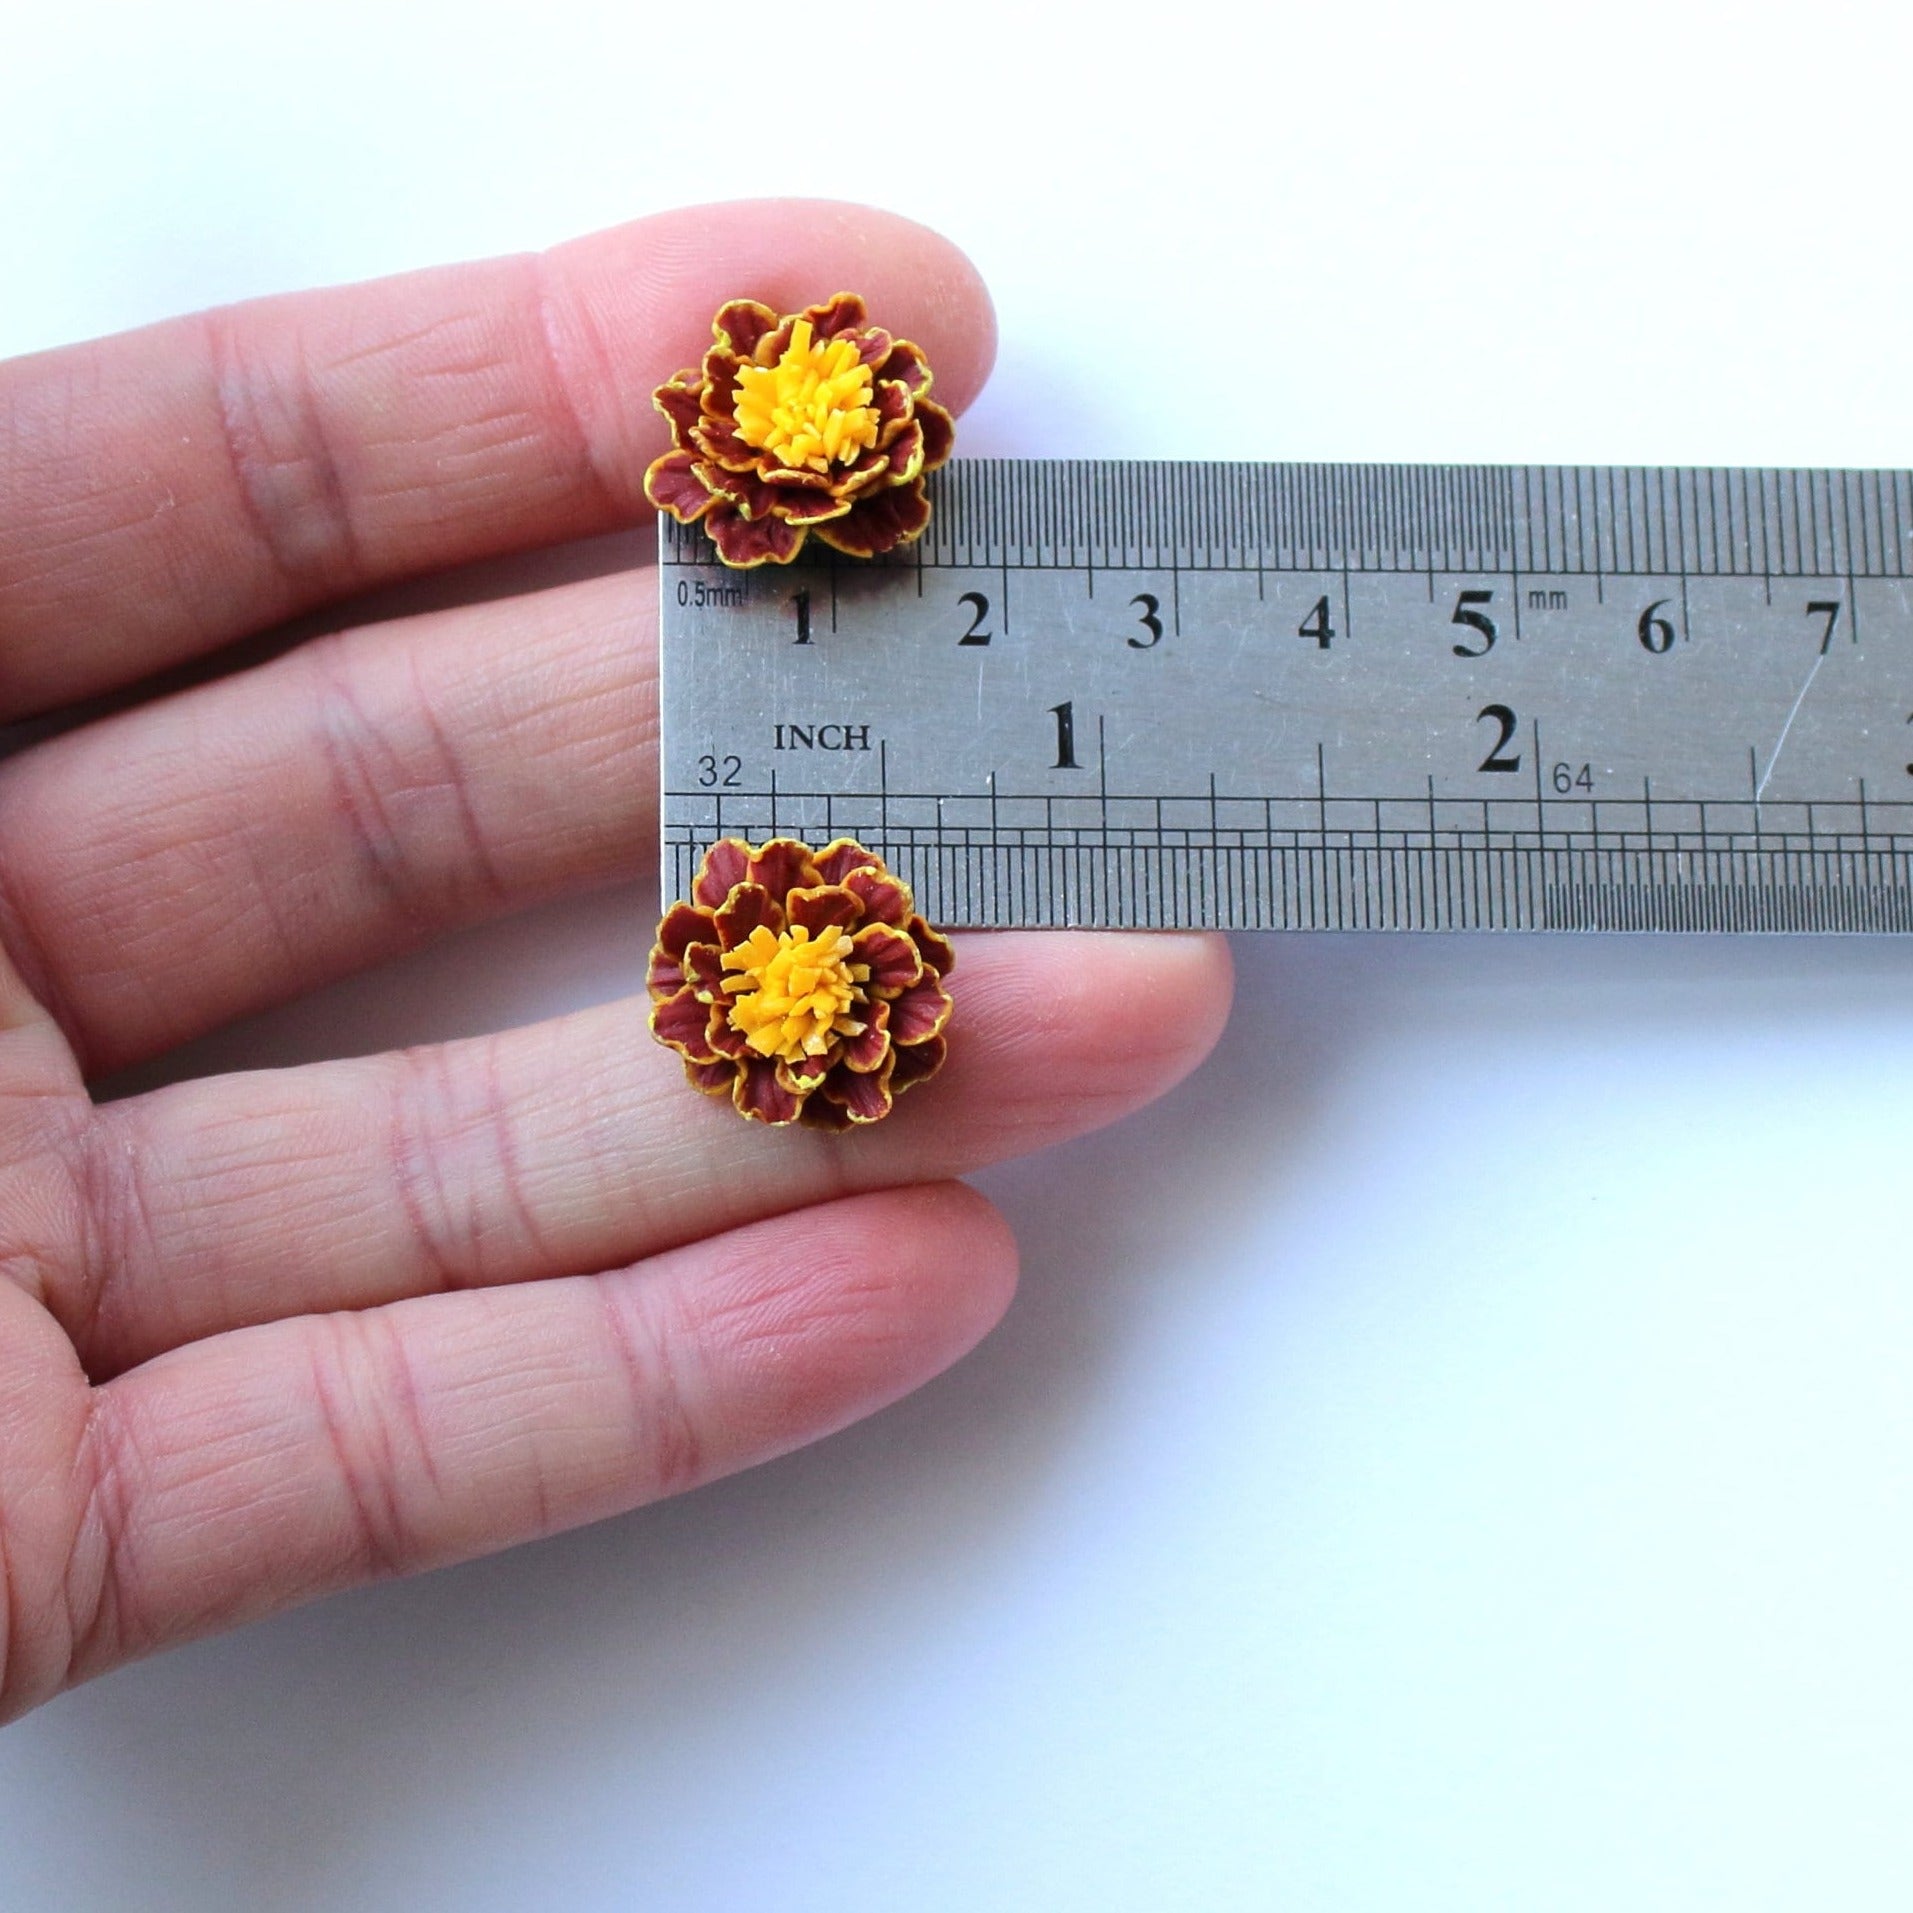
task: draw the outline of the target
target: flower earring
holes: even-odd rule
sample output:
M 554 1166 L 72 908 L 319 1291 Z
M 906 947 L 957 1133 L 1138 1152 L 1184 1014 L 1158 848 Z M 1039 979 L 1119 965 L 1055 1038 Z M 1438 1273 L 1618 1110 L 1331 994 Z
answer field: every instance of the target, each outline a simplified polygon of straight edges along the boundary
M 728 1096 L 740 1114 L 778 1127 L 797 1122 L 835 1130 L 871 1123 L 889 1114 L 896 1095 L 934 1075 L 943 1064 L 952 1002 L 944 986 L 956 953 L 915 911 L 911 891 L 876 855 L 848 838 L 817 851 L 789 837 L 757 845 L 726 837 L 705 853 L 689 899 L 673 905 L 661 922 L 648 967 L 652 1033 L 683 1058 L 689 1081 L 708 1094 Z
M 705 359 L 657 388 L 653 401 L 671 424 L 674 448 L 650 464 L 643 483 L 650 502 L 682 523 L 701 522 L 724 564 L 739 568 L 792 561 L 811 532 L 847 556 L 870 558 L 916 539 L 930 520 L 922 477 L 948 459 L 955 431 L 951 414 L 927 396 L 933 378 L 921 348 L 869 323 L 862 298 L 846 292 L 783 318 L 753 299 L 732 300 L 717 313 Z

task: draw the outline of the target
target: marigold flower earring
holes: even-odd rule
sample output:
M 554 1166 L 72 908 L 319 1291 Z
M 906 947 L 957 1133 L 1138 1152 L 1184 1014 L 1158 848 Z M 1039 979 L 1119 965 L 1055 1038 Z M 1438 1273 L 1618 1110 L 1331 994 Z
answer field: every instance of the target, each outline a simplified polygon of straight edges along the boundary
M 942 982 L 956 962 L 953 949 L 914 909 L 911 891 L 876 855 L 846 837 L 817 852 L 793 838 L 776 838 L 757 846 L 726 837 L 704 854 L 689 900 L 675 903 L 662 920 L 650 960 L 651 1028 L 659 1041 L 681 1054 L 690 1082 L 711 1095 L 727 1095 L 741 1115 L 776 1126 L 799 1122 L 832 1130 L 871 1123 L 889 1114 L 896 1095 L 934 1075 L 944 1062 L 951 1000 Z
M 927 396 L 933 378 L 921 348 L 869 323 L 862 298 L 844 291 L 800 313 L 781 317 L 754 299 L 731 300 L 713 319 L 714 342 L 700 365 L 680 372 L 654 392 L 654 403 L 672 425 L 674 448 L 650 464 L 643 484 L 652 504 L 683 523 L 701 522 L 725 564 L 739 568 L 792 561 L 811 531 L 838 550 L 859 559 L 879 555 L 919 537 L 931 514 L 921 477 L 947 460 L 955 434 L 951 414 Z
M 664 915 L 650 958 L 651 1031 L 681 1056 L 690 1082 L 757 1122 L 842 1129 L 883 1119 L 899 1093 L 933 1076 L 945 1061 L 953 948 L 916 913 L 910 888 L 873 853 L 846 837 L 817 850 L 789 837 L 757 845 L 725 837 L 705 853 L 689 897 Z M 920 536 L 931 516 L 922 476 L 948 459 L 955 431 L 950 413 L 926 396 L 933 378 L 921 348 L 869 323 L 862 299 L 842 293 L 783 318 L 755 300 L 733 300 L 718 311 L 705 359 L 657 388 L 653 401 L 671 424 L 674 446 L 647 469 L 644 490 L 654 505 L 683 523 L 701 523 L 725 565 L 789 564 L 811 533 L 857 559 L 883 554 Z

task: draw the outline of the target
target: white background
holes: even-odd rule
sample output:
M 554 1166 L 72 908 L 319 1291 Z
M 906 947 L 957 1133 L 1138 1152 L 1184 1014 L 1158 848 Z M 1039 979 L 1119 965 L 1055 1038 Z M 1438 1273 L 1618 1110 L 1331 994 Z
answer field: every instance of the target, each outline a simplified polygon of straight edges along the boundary
M 1913 953 L 1887 942 L 1265 938 L 1240 943 L 1241 1007 L 1215 1061 L 1177 1096 L 1117 1132 L 981 1178 L 1020 1230 L 1026 1287 L 999 1334 L 921 1396 L 820 1447 L 670 1505 L 498 1560 L 351 1597 L 111 1677 L 0 1736 L 0 1905 L 15 1909 L 392 1908 L 1875 1908 L 1913 1904 L 1913 1296 L 1906 1217 L 1913 1107 Z M 671 203 L 773 189 L 867 197 L 940 225 L 977 258 L 998 296 L 1004 352 L 963 448 L 1029 454 L 1904 464 L 1913 459 L 1905 26 L 1885 6 L 1299 4 L 901 9 L 617 4 L 0 4 L 0 352 L 55 344 L 213 301 L 544 243 Z M 647 898 L 629 892 L 502 925 L 200 1047 L 187 1068 L 303 1057 L 521 1020 L 631 989 Z

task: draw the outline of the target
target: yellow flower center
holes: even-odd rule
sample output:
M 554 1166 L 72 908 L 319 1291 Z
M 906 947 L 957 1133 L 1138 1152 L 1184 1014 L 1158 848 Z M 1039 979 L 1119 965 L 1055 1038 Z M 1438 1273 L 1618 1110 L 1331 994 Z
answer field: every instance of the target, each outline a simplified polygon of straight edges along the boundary
M 730 1023 L 761 1056 L 790 1063 L 825 1053 L 834 1037 L 858 1034 L 863 1026 L 849 1012 L 865 1000 L 860 986 L 869 979 L 869 965 L 852 960 L 855 953 L 850 936 L 839 926 L 826 927 L 814 937 L 804 926 L 794 926 L 779 934 L 760 925 L 744 943 L 722 955 L 723 968 L 739 973 L 723 979 L 723 989 L 734 997 L 728 1011 Z
M 796 321 L 787 347 L 774 366 L 747 365 L 740 369 L 735 391 L 735 421 L 738 434 L 750 447 L 773 454 L 784 466 L 825 472 L 833 462 L 846 462 L 876 443 L 879 417 L 871 405 L 872 370 L 860 361 L 856 345 L 844 336 L 814 344 L 811 321 Z

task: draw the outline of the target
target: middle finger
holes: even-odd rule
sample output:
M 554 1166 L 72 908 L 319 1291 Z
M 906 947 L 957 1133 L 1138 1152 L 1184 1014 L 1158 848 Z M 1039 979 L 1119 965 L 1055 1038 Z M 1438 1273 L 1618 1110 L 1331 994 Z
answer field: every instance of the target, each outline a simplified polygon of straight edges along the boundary
M 320 638 L 268 664 L 84 727 L 0 764 L 0 932 L 35 994 L 58 1017 L 90 1075 L 100 1075 L 484 916 L 634 873 L 656 827 L 656 573 L 648 569 Z

